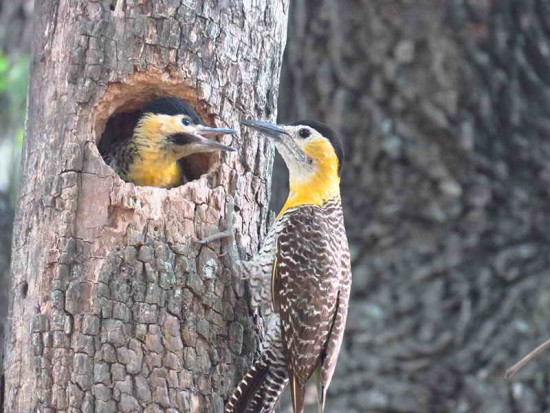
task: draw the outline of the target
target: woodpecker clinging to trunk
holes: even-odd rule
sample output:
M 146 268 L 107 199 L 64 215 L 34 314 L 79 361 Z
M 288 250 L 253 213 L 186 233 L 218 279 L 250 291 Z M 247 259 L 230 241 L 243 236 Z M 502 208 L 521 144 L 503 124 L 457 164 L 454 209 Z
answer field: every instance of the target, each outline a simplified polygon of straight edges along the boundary
M 194 153 L 218 151 L 231 151 L 235 149 L 207 138 L 223 134 L 232 134 L 237 132 L 232 129 L 219 129 L 205 126 L 195 111 L 184 101 L 175 97 L 163 97 L 152 100 L 145 105 L 131 136 L 125 137 L 115 142 L 103 156 L 107 164 L 113 168 L 122 179 L 137 185 L 170 188 L 180 185 L 182 181 L 182 171 L 178 160 Z
M 259 253 L 250 261 L 238 263 L 238 267 L 251 282 L 253 304 L 263 312 L 266 328 L 262 354 L 239 383 L 226 405 L 226 412 L 272 412 L 288 381 L 291 388 L 294 413 L 303 413 L 306 383 L 314 376 L 317 382 L 319 410 L 323 412 L 326 394 L 334 371 L 343 336 L 347 314 L 351 282 L 350 258 L 341 205 L 339 184 L 343 155 L 342 144 L 331 129 L 315 121 L 301 121 L 286 125 L 275 125 L 258 121 L 246 121 L 242 124 L 258 130 L 271 139 L 282 156 L 289 170 L 290 191 L 287 201 L 280 212 Z

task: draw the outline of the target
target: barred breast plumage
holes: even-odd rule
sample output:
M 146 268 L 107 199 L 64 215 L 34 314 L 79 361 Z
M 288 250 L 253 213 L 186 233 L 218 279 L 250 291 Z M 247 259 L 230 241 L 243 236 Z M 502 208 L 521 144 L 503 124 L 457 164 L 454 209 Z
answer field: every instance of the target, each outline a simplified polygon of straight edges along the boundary
M 258 130 L 271 139 L 289 168 L 289 195 L 274 226 L 257 257 L 250 263 L 243 263 L 243 270 L 252 287 L 252 304 L 261 311 L 266 321 L 265 337 L 262 344 L 262 354 L 238 385 L 227 404 L 227 412 L 272 412 L 286 384 L 290 380 L 294 413 L 303 413 L 306 384 L 316 371 L 317 379 L 319 411 L 323 412 L 327 390 L 332 378 L 342 341 L 347 314 L 351 281 L 350 258 L 340 199 L 340 174 L 343 157 L 343 148 L 341 142 L 332 130 L 319 122 L 304 120 L 285 125 L 276 125 L 260 121 L 246 121 L 242 123 Z
M 333 374 L 337 355 L 341 344 L 346 318 L 351 278 L 347 240 L 343 224 L 343 217 L 339 199 L 331 199 L 321 206 L 308 205 L 288 210 L 286 224 L 278 239 L 276 263 L 277 268 L 274 272 L 273 291 L 275 306 L 280 309 L 283 338 L 292 391 L 296 394 L 295 401 L 295 412 L 303 408 L 303 397 L 306 383 L 318 367 L 321 374 L 318 385 L 322 402 Z
M 333 374 L 344 331 L 351 282 L 350 259 L 340 199 L 335 197 L 321 206 L 303 206 L 289 209 L 277 219 L 267 237 L 259 254 L 250 261 L 241 263 L 242 270 L 250 281 L 252 304 L 261 311 L 266 325 L 261 351 L 262 355 L 239 384 L 226 406 L 226 412 L 272 412 L 290 376 L 295 377 L 298 385 L 303 387 L 316 368 L 320 368 L 320 388 L 323 399 Z M 253 396 L 248 399 L 244 395 L 248 392 Z

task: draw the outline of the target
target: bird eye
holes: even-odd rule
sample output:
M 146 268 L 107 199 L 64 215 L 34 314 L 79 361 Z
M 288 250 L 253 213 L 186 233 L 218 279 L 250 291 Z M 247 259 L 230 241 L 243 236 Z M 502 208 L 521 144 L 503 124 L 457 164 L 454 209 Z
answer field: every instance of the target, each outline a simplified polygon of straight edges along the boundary
M 191 122 L 189 118 L 181 118 L 183 119 L 181 121 L 183 125 L 188 126 L 192 123 Z
M 306 138 L 310 136 L 311 135 L 311 131 L 310 130 L 306 128 L 303 128 L 299 130 L 299 136 L 303 138 Z

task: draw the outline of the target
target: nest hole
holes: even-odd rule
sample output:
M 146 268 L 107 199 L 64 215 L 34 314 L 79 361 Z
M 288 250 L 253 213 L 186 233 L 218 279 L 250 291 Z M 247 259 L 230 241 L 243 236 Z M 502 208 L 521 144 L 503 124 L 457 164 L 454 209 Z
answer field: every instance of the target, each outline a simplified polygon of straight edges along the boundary
M 94 123 L 97 146 L 100 154 L 104 161 L 114 145 L 125 139 L 130 139 L 137 124 L 142 114 L 142 108 L 149 101 L 159 97 L 166 97 L 171 96 L 179 98 L 190 104 L 205 124 L 213 126 L 213 118 L 208 115 L 204 107 L 198 107 L 194 103 L 198 101 L 194 91 L 181 83 L 144 81 L 138 74 L 137 80 L 140 84 L 136 84 L 136 79 L 129 83 L 112 85 L 97 108 Z M 193 154 L 179 160 L 182 172 L 181 182 L 178 187 L 201 177 L 201 176 L 210 172 L 218 161 L 220 156 L 218 152 L 208 152 Z

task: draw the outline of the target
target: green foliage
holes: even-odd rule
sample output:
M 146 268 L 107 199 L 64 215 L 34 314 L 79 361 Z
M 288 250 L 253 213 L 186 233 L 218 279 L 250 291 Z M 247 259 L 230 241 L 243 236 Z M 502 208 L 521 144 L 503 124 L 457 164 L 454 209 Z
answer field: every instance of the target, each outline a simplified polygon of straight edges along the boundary
M 24 111 L 26 104 L 26 99 L 28 82 L 29 72 L 29 60 L 27 56 L 19 56 L 13 63 L 7 73 L 7 79 L 9 87 L 6 89 L 13 106 Z
M 20 127 L 16 132 L 15 138 L 16 146 L 16 147 L 19 152 L 22 148 L 25 132 L 24 128 L 22 127 Z
M 0 95 L 6 114 L 14 117 L 20 122 L 24 117 L 29 71 L 29 60 L 27 56 L 17 56 L 11 62 L 5 54 L 0 51 Z
M 0 50 L 0 93 L 4 92 L 7 88 L 7 78 L 8 78 L 7 74 L 9 66 L 8 60 L 6 56 Z
M 7 160 L 3 158 L 0 163 L 0 167 L 10 170 L 9 188 L 0 188 L 0 190 L 9 190 L 11 200 L 15 202 L 16 194 L 18 191 L 18 173 L 19 169 L 18 165 L 24 137 L 24 127 L 29 70 L 29 57 L 24 55 L 7 56 L 0 51 L 0 125 L 2 125 L 0 132 L 0 140 L 6 139 L 11 142 L 12 151 Z

